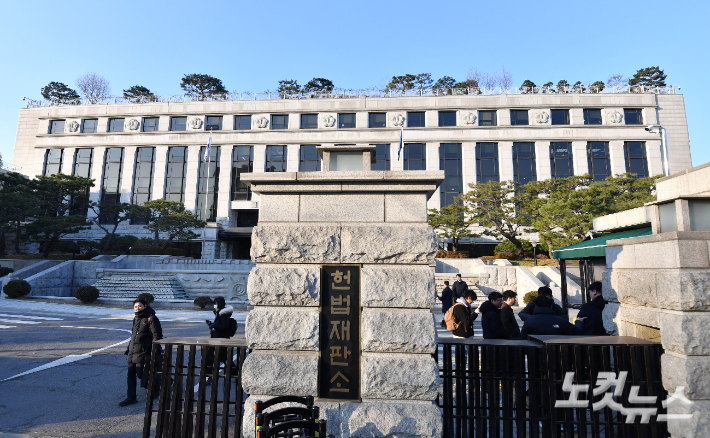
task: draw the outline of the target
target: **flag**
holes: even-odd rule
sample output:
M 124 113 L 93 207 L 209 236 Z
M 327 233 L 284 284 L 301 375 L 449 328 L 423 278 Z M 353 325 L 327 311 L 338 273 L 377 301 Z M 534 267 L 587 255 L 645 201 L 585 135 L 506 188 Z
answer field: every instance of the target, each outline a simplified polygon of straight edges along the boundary
M 211 130 L 210 132 L 208 142 L 206 147 L 204 156 L 204 160 L 208 161 L 210 156 L 211 140 Z
M 400 156 L 403 146 L 403 125 L 402 123 L 400 138 L 398 152 L 398 161 L 400 160 Z

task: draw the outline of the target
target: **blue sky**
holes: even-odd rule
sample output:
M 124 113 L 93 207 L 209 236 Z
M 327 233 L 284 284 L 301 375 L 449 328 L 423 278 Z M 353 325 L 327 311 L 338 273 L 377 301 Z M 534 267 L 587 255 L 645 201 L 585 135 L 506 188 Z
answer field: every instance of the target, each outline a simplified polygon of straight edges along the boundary
M 180 79 L 185 73 L 203 73 L 219 77 L 229 91 L 262 91 L 276 88 L 279 79 L 296 79 L 302 85 L 315 76 L 329 78 L 339 87 L 363 88 L 385 84 L 392 75 L 428 72 L 436 79 L 446 74 L 462 81 L 470 68 L 493 72 L 504 66 L 512 73 L 514 86 L 529 78 L 537 84 L 565 79 L 570 83 L 604 80 L 613 73 L 633 74 L 638 68 L 659 65 L 668 76 L 667 83 L 682 86 L 688 120 L 693 166 L 710 162 L 710 143 L 705 121 L 710 103 L 708 2 L 612 1 L 578 2 L 377 1 L 340 2 L 310 1 L 153 1 L 58 1 L 6 2 L 0 17 L 0 59 L 4 60 L 0 75 L 0 148 L 4 161 L 11 163 L 18 118 L 23 96 L 41 98 L 40 89 L 51 81 L 63 82 L 74 89 L 77 76 L 94 71 L 109 80 L 114 95 L 135 84 L 144 85 L 157 94 L 181 94 Z

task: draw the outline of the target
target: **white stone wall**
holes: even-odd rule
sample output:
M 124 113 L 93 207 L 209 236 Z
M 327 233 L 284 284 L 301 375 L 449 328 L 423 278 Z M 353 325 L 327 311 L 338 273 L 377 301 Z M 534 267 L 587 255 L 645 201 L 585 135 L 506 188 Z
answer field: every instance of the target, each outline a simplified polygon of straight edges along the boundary
M 402 170 L 403 160 L 396 159 L 400 129 L 392 124 L 391 117 L 397 113 L 406 117 L 407 111 L 426 111 L 426 128 L 404 128 L 404 141 L 427 144 L 427 170 L 439 170 L 438 150 L 440 142 L 462 143 L 463 176 L 464 188 L 476 181 L 475 144 L 482 141 L 499 142 L 499 174 L 502 180 L 513 179 L 511 146 L 514 141 L 535 141 L 538 180 L 550 177 L 549 144 L 552 140 L 573 142 L 575 173 L 587 172 L 586 142 L 596 140 L 610 141 L 612 173 L 625 173 L 623 142 L 633 140 L 646 141 L 650 174 L 662 172 L 659 137 L 644 130 L 646 124 L 659 123 L 667 128 L 672 172 L 683 170 L 690 166 L 689 142 L 682 95 L 631 94 L 508 95 L 452 96 L 429 97 L 243 101 L 91 105 L 21 109 L 15 147 L 15 161 L 29 177 L 41 173 L 46 148 L 65 148 L 63 171 L 71 172 L 74 148 L 95 148 L 92 176 L 97 182 L 90 199 L 97 201 L 100 193 L 104 151 L 106 147 L 125 147 L 122 180 L 122 201 L 131 200 L 134 154 L 136 147 L 157 147 L 153 187 L 153 200 L 164 196 L 165 156 L 169 146 L 188 146 L 189 154 L 185 193 L 185 207 L 193 212 L 195 208 L 200 146 L 206 145 L 208 135 L 203 127 L 180 132 L 168 132 L 170 116 L 183 116 L 204 121 L 205 114 L 223 115 L 223 129 L 213 133 L 212 144 L 221 148 L 218 221 L 226 226 L 235 226 L 230 200 L 231 178 L 231 148 L 236 145 L 254 145 L 254 171 L 264 172 L 265 146 L 272 144 L 288 145 L 288 171 L 298 171 L 300 144 L 365 144 L 387 143 L 391 145 L 391 170 Z M 117 133 L 106 133 L 110 116 L 141 121 L 144 116 L 160 116 L 159 132 L 141 132 L 141 128 Z M 65 132 L 61 134 L 48 134 L 49 120 L 58 119 L 81 122 L 82 118 L 99 118 L 98 133 Z M 559 126 L 537 122 L 534 115 L 554 108 L 570 109 L 571 125 Z M 644 108 L 644 125 L 629 126 L 623 121 L 614 124 L 608 116 L 615 112 L 623 113 L 623 108 Z M 328 116 L 336 117 L 339 112 L 356 112 L 357 127 L 350 130 L 324 126 L 323 119 Z M 510 108 L 528 108 L 530 115 L 530 126 L 510 126 Z M 603 124 L 597 126 L 583 125 L 582 108 L 603 109 Z M 478 125 L 478 109 L 497 109 L 497 127 L 486 127 Z M 439 110 L 457 110 L 457 127 L 438 127 Z M 234 114 L 252 114 L 252 130 L 233 131 Z M 367 126 L 369 112 L 387 112 L 387 127 L 372 129 Z M 301 113 L 318 113 L 319 129 L 300 130 Z M 271 130 L 270 115 L 289 113 L 289 130 Z M 428 201 L 428 208 L 439 208 L 440 202 L 438 190 Z M 270 121 L 265 128 L 257 128 L 257 119 L 263 116 Z M 476 123 L 467 124 L 463 116 L 469 113 L 476 116 Z M 257 194 L 252 200 L 258 205 L 259 199 Z

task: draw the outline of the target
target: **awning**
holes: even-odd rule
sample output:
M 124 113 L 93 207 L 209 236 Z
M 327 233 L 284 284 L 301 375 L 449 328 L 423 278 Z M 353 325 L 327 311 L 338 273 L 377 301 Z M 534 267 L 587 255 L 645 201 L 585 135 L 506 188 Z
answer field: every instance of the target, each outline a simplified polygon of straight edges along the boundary
M 652 234 L 651 226 L 640 228 L 622 231 L 599 235 L 594 238 L 572 245 L 559 249 L 553 250 L 553 259 L 576 259 L 592 257 L 606 257 L 605 252 L 607 241 L 611 240 L 643 236 Z

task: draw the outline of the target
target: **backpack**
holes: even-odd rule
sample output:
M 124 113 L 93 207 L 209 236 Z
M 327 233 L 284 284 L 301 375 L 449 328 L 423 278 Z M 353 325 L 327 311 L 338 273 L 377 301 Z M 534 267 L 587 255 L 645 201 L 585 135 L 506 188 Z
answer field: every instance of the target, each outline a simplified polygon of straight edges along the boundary
M 453 313 L 454 308 L 459 305 L 464 305 L 460 303 L 456 303 L 451 307 L 449 308 L 444 316 L 444 321 L 446 325 L 446 330 L 449 331 L 453 331 L 457 329 L 461 323 L 455 323 L 455 321 Z
M 237 321 L 230 317 L 229 320 L 229 329 L 228 333 L 227 333 L 230 338 L 234 336 L 236 333 L 238 326 Z

